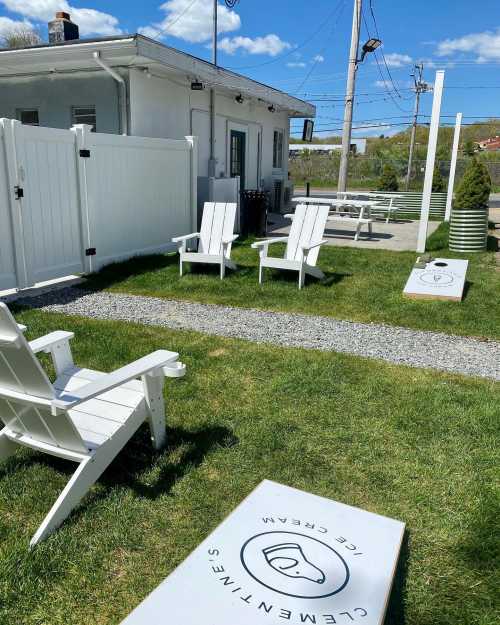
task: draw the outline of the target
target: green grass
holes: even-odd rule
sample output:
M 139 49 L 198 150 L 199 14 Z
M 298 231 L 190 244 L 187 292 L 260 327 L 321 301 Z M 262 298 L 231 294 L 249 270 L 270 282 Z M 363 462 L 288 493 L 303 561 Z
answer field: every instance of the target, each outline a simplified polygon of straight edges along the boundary
M 107 266 L 99 273 L 89 277 L 89 288 L 103 289 L 118 292 L 253 308 L 321 315 L 362 322 L 380 322 L 419 329 L 444 331 L 451 334 L 470 335 L 500 339 L 500 273 L 496 267 L 493 253 L 469 255 L 470 263 L 466 293 L 463 303 L 409 300 L 403 297 L 402 292 L 416 257 L 415 252 L 395 252 L 328 246 L 322 247 L 318 263 L 327 276 L 323 282 L 307 279 L 305 290 L 297 291 L 297 273 L 266 270 L 266 280 L 262 287 L 258 283 L 258 252 L 250 248 L 250 241 L 244 241 L 234 246 L 232 257 L 240 268 L 236 273 L 228 272 L 227 278 L 221 282 L 216 267 L 195 265 L 182 279 L 178 276 L 178 254 L 162 255 L 136 258 L 126 262 Z M 429 248 L 434 256 L 461 257 L 444 249 L 447 239 L 446 227 L 442 225 L 429 239 Z M 283 254 L 284 246 L 276 245 L 269 248 L 273 255 Z
M 401 520 L 408 526 L 386 625 L 492 625 L 498 622 L 498 582 L 495 578 L 498 522 L 498 413 L 500 385 L 493 382 L 418 370 L 332 353 L 267 347 L 239 341 L 115 322 L 93 321 L 31 311 L 16 316 L 29 326 L 29 338 L 60 328 L 76 332 L 72 347 L 78 364 L 109 371 L 158 348 L 178 350 L 189 371 L 184 379 L 166 381 L 168 445 L 161 453 L 152 451 L 146 427 L 141 428 L 75 512 L 56 533 L 30 553 L 27 549 L 28 541 L 68 479 L 73 467 L 67 462 L 25 450 L 0 467 L 0 625 L 116 625 L 188 555 L 264 477 Z

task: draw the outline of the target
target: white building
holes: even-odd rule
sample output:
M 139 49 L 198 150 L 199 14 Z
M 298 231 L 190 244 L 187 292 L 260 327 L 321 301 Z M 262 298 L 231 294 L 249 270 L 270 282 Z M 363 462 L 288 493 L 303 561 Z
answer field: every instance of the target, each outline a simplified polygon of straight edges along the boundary
M 290 118 L 314 117 L 315 106 L 287 94 L 142 36 L 133 35 L 87 40 L 78 39 L 20 49 L 0 50 L 0 117 L 16 118 L 25 123 L 69 129 L 75 123 L 90 123 L 99 132 L 121 133 L 139 136 L 177 139 L 189 135 L 199 136 L 198 176 L 234 177 L 240 175 L 242 188 L 271 190 L 279 202 L 288 174 L 288 143 Z M 215 90 L 213 123 L 215 140 L 211 142 L 211 89 Z M 215 158 L 210 161 L 212 144 Z
M 289 152 L 292 157 L 305 151 L 319 153 L 330 154 L 335 151 L 339 151 L 343 148 L 341 144 L 318 144 L 307 143 L 303 144 L 289 144 Z M 351 152 L 358 154 L 366 154 L 367 144 L 367 138 L 351 138 Z

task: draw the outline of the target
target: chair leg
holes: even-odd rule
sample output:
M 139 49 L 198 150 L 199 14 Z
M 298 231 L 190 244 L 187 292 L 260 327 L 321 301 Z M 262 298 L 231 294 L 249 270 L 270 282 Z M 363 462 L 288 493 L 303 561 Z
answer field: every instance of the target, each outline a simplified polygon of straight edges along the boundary
M 305 284 L 305 277 L 306 271 L 305 273 L 305 268 L 304 264 L 302 264 L 299 271 L 299 289 L 303 288 Z
M 153 445 L 158 450 L 164 446 L 166 439 L 165 416 L 165 407 L 163 394 L 164 378 L 163 374 L 158 376 L 149 376 L 147 375 L 142 377 L 144 391 L 146 402 L 148 409 L 148 415 L 147 419 L 149 424 Z
M 10 456 L 14 455 L 15 451 L 20 447 L 15 443 L 8 439 L 4 432 L 0 432 L 0 462 L 7 460 Z
M 30 542 L 30 548 L 34 546 L 49 536 L 54 530 L 58 528 L 85 495 L 114 457 L 106 458 L 107 462 L 104 463 L 95 461 L 94 457 L 89 457 L 82 461 L 66 486 L 56 501 L 33 537 Z
M 355 237 L 354 235 L 354 241 L 358 241 L 360 232 L 361 230 L 361 225 L 359 222 L 356 229 Z
M 263 267 L 261 263 L 259 266 L 259 284 L 261 285 L 263 282 Z
M 220 265 L 220 279 L 223 280 L 225 276 L 225 264 L 224 259 L 222 259 Z
M 183 275 L 183 265 L 182 256 L 180 259 L 179 268 L 179 272 L 181 278 Z

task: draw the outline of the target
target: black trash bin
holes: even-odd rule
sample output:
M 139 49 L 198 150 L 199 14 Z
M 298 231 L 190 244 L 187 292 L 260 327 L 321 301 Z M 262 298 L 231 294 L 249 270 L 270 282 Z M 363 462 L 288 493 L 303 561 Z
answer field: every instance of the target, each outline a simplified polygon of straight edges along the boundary
M 257 190 L 246 190 L 241 192 L 241 206 L 240 229 L 243 236 L 253 235 L 254 236 L 265 236 L 267 231 L 268 192 Z

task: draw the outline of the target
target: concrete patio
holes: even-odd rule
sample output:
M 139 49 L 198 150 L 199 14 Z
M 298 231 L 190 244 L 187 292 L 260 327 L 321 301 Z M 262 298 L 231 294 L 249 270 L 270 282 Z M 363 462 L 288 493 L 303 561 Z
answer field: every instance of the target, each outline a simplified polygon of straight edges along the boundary
M 387 224 L 381 219 L 377 219 L 373 224 L 373 232 L 370 236 L 366 227 L 363 228 L 358 241 L 354 241 L 355 229 L 354 219 L 352 225 L 348 223 L 339 224 L 332 221 L 328 221 L 325 233 L 325 238 L 329 245 L 367 249 L 384 249 L 394 251 L 401 251 L 416 250 L 419 221 L 398 219 Z M 269 215 L 268 234 L 274 236 L 288 236 L 291 221 L 282 216 L 274 213 Z M 440 226 L 438 221 L 430 221 L 428 229 L 429 236 Z

